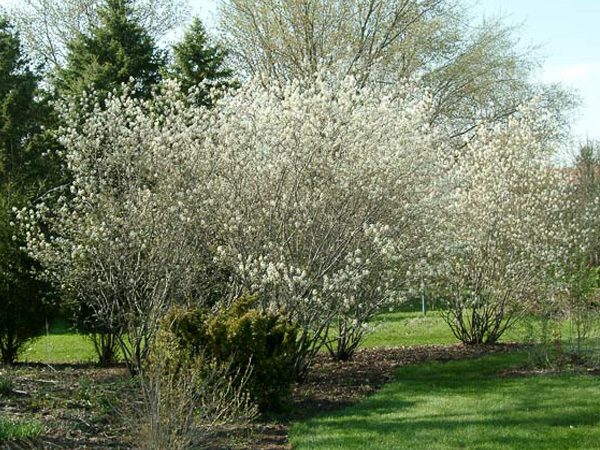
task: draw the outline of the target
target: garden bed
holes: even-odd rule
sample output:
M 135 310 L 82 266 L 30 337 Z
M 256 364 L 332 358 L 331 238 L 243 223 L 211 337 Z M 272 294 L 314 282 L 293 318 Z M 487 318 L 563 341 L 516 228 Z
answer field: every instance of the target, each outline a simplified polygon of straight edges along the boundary
M 91 365 L 61 364 L 51 365 L 18 365 L 12 374 L 14 392 L 7 397 L 0 397 L 0 408 L 5 416 L 16 419 L 42 422 L 44 433 L 36 439 L 6 448 L 115 449 L 130 448 L 129 428 L 119 413 L 119 403 L 132 396 L 127 370 L 123 367 L 102 368 Z M 293 423 L 352 405 L 368 396 L 393 379 L 394 370 L 403 365 L 471 358 L 491 353 L 513 351 L 517 345 L 507 344 L 490 347 L 467 347 L 460 345 L 444 345 L 365 349 L 361 349 L 352 361 L 336 362 L 321 354 L 304 382 L 293 385 L 290 398 L 282 413 L 258 420 L 252 427 L 241 430 L 221 430 L 221 438 L 215 437 L 215 448 L 258 449 L 289 449 L 288 432 Z

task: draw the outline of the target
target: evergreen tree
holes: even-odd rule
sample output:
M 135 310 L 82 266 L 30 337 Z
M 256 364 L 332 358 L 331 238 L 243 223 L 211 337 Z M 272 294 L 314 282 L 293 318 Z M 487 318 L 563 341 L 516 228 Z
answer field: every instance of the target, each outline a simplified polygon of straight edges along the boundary
M 24 206 L 28 200 L 37 194 L 50 172 L 47 160 L 43 156 L 43 149 L 51 142 L 42 130 L 42 125 L 49 115 L 47 105 L 39 101 L 38 80 L 29 68 L 27 60 L 22 55 L 19 39 L 6 19 L 0 17 L 0 358 L 5 364 L 14 362 L 26 341 L 42 332 L 47 310 L 46 301 L 47 285 L 33 277 L 31 273 L 36 264 L 20 249 L 22 242 L 12 237 L 18 231 L 12 226 L 13 215 L 12 208 Z
M 91 35 L 80 34 L 74 41 L 69 44 L 66 67 L 58 71 L 57 87 L 60 94 L 78 97 L 85 91 L 94 90 L 101 100 L 105 98 L 109 92 L 120 88 L 122 84 L 135 80 L 132 86 L 135 96 L 149 98 L 153 86 L 160 81 L 160 73 L 165 64 L 164 55 L 156 47 L 155 43 L 148 33 L 134 18 L 131 0 L 106 0 L 104 7 L 99 13 L 100 23 L 92 29 Z
M 200 19 L 196 17 L 184 34 L 182 41 L 173 46 L 173 62 L 170 69 L 170 76 L 179 81 L 184 92 L 188 93 L 192 87 L 197 86 L 204 82 L 203 87 L 198 93 L 198 103 L 209 106 L 211 102 L 210 89 L 220 90 L 237 85 L 232 79 L 233 71 L 224 64 L 229 52 L 218 45 L 211 45 L 209 37 Z

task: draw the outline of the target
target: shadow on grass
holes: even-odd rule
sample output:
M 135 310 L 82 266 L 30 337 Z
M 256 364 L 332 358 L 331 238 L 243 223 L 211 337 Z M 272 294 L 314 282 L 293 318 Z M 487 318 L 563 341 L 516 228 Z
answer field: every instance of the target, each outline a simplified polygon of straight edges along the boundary
M 594 377 L 569 375 L 510 378 L 499 377 L 498 372 L 510 366 L 525 364 L 526 359 L 523 354 L 489 356 L 478 360 L 427 364 L 402 368 L 397 373 L 395 382 L 383 388 L 379 393 L 357 405 L 330 416 L 318 418 L 299 424 L 292 429 L 291 440 L 295 449 L 407 449 L 411 450 L 428 449 L 596 449 L 600 448 L 600 380 Z

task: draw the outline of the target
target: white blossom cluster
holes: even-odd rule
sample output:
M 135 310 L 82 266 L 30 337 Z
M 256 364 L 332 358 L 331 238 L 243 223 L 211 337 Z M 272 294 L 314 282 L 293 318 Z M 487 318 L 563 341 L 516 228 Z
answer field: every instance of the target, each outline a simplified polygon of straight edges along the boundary
M 303 330 L 300 346 L 310 353 L 319 349 L 335 325 L 334 339 L 340 352 L 351 351 L 361 337 L 371 316 L 397 299 L 399 290 L 410 280 L 410 267 L 414 264 L 417 244 L 427 238 L 424 214 L 433 198 L 433 182 L 439 175 L 440 135 L 427 124 L 431 105 L 428 97 L 409 84 L 389 90 L 367 88 L 357 89 L 354 80 L 323 76 L 309 83 L 289 83 L 279 87 L 251 83 L 233 97 L 223 101 L 215 113 L 215 122 L 208 126 L 203 152 L 213 156 L 210 193 L 216 207 L 212 214 L 224 236 L 219 256 L 225 264 L 235 268 L 236 281 L 246 290 L 259 294 L 265 306 L 282 311 L 298 322 Z
M 126 93 L 82 118 L 67 109 L 62 114 L 68 124 L 61 135 L 71 180 L 53 211 L 41 203 L 18 214 L 27 232 L 27 250 L 46 266 L 47 273 L 68 292 L 87 302 L 98 317 L 127 329 L 133 359 L 142 358 L 146 344 L 151 341 L 158 320 L 173 302 L 204 302 L 202 293 L 210 282 L 204 277 L 211 267 L 228 268 L 226 303 L 245 291 L 257 295 L 263 307 L 280 312 L 301 325 L 296 368 L 300 374 L 324 343 L 340 358 L 351 354 L 364 334 L 370 317 L 402 299 L 408 288 L 426 278 L 444 282 L 460 300 L 484 294 L 525 300 L 536 289 L 552 264 L 559 263 L 573 228 L 566 227 L 566 182 L 545 163 L 545 155 L 527 111 L 504 126 L 481 131 L 462 151 L 453 154 L 443 129 L 431 126 L 432 100 L 413 82 L 387 87 L 357 87 L 354 80 L 324 74 L 308 81 L 268 85 L 252 81 L 218 101 L 210 111 L 186 100 L 175 84 L 167 84 L 148 102 L 131 99 Z
M 443 180 L 444 200 L 432 219 L 437 224 L 436 254 L 429 262 L 433 277 L 446 289 L 451 326 L 459 338 L 472 343 L 495 341 L 514 318 L 514 312 L 544 300 L 552 288 L 551 284 L 573 256 L 584 247 L 589 231 L 579 226 L 573 212 L 573 180 L 567 171 L 562 171 L 549 164 L 549 153 L 539 133 L 545 122 L 538 109 L 528 105 L 505 124 L 481 128 L 473 139 L 455 157 Z
M 65 108 L 63 115 L 66 125 L 61 134 L 70 182 L 63 190 L 51 193 L 58 197 L 51 200 L 52 210 L 41 201 L 33 209 L 20 211 L 18 215 L 26 231 L 27 250 L 44 265 L 47 275 L 70 297 L 87 303 L 101 323 L 122 338 L 121 349 L 128 363 L 139 363 L 145 356 L 159 320 L 173 301 L 186 301 L 196 288 L 197 273 L 208 253 L 209 233 L 195 207 L 198 190 L 190 181 L 197 179 L 187 151 L 178 151 L 178 134 L 186 133 L 197 119 L 190 116 L 183 102 L 159 97 L 151 104 L 133 100 L 126 94 L 120 98 L 110 98 L 103 110 L 97 105 L 83 118 L 72 112 L 82 108 Z

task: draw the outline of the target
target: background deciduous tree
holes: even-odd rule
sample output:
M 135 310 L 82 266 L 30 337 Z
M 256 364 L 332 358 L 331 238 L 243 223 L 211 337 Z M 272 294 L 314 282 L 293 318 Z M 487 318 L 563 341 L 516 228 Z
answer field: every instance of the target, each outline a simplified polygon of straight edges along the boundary
M 536 96 L 541 96 L 558 121 L 567 124 L 564 116 L 573 105 L 573 98 L 556 86 L 536 85 L 528 79 L 539 62 L 530 49 L 518 50 L 515 29 L 500 20 L 489 20 L 478 25 L 474 23 L 463 3 L 456 0 L 269 0 L 258 2 L 246 0 L 227 0 L 222 3 L 220 27 L 236 69 L 242 74 L 260 76 L 264 79 L 286 80 L 313 75 L 319 66 L 342 68 L 346 72 L 355 76 L 359 85 L 367 83 L 395 83 L 406 78 L 419 77 L 430 90 L 434 103 L 433 122 L 449 124 L 451 136 L 472 135 L 473 130 L 484 123 L 504 121 L 517 110 L 520 105 Z

